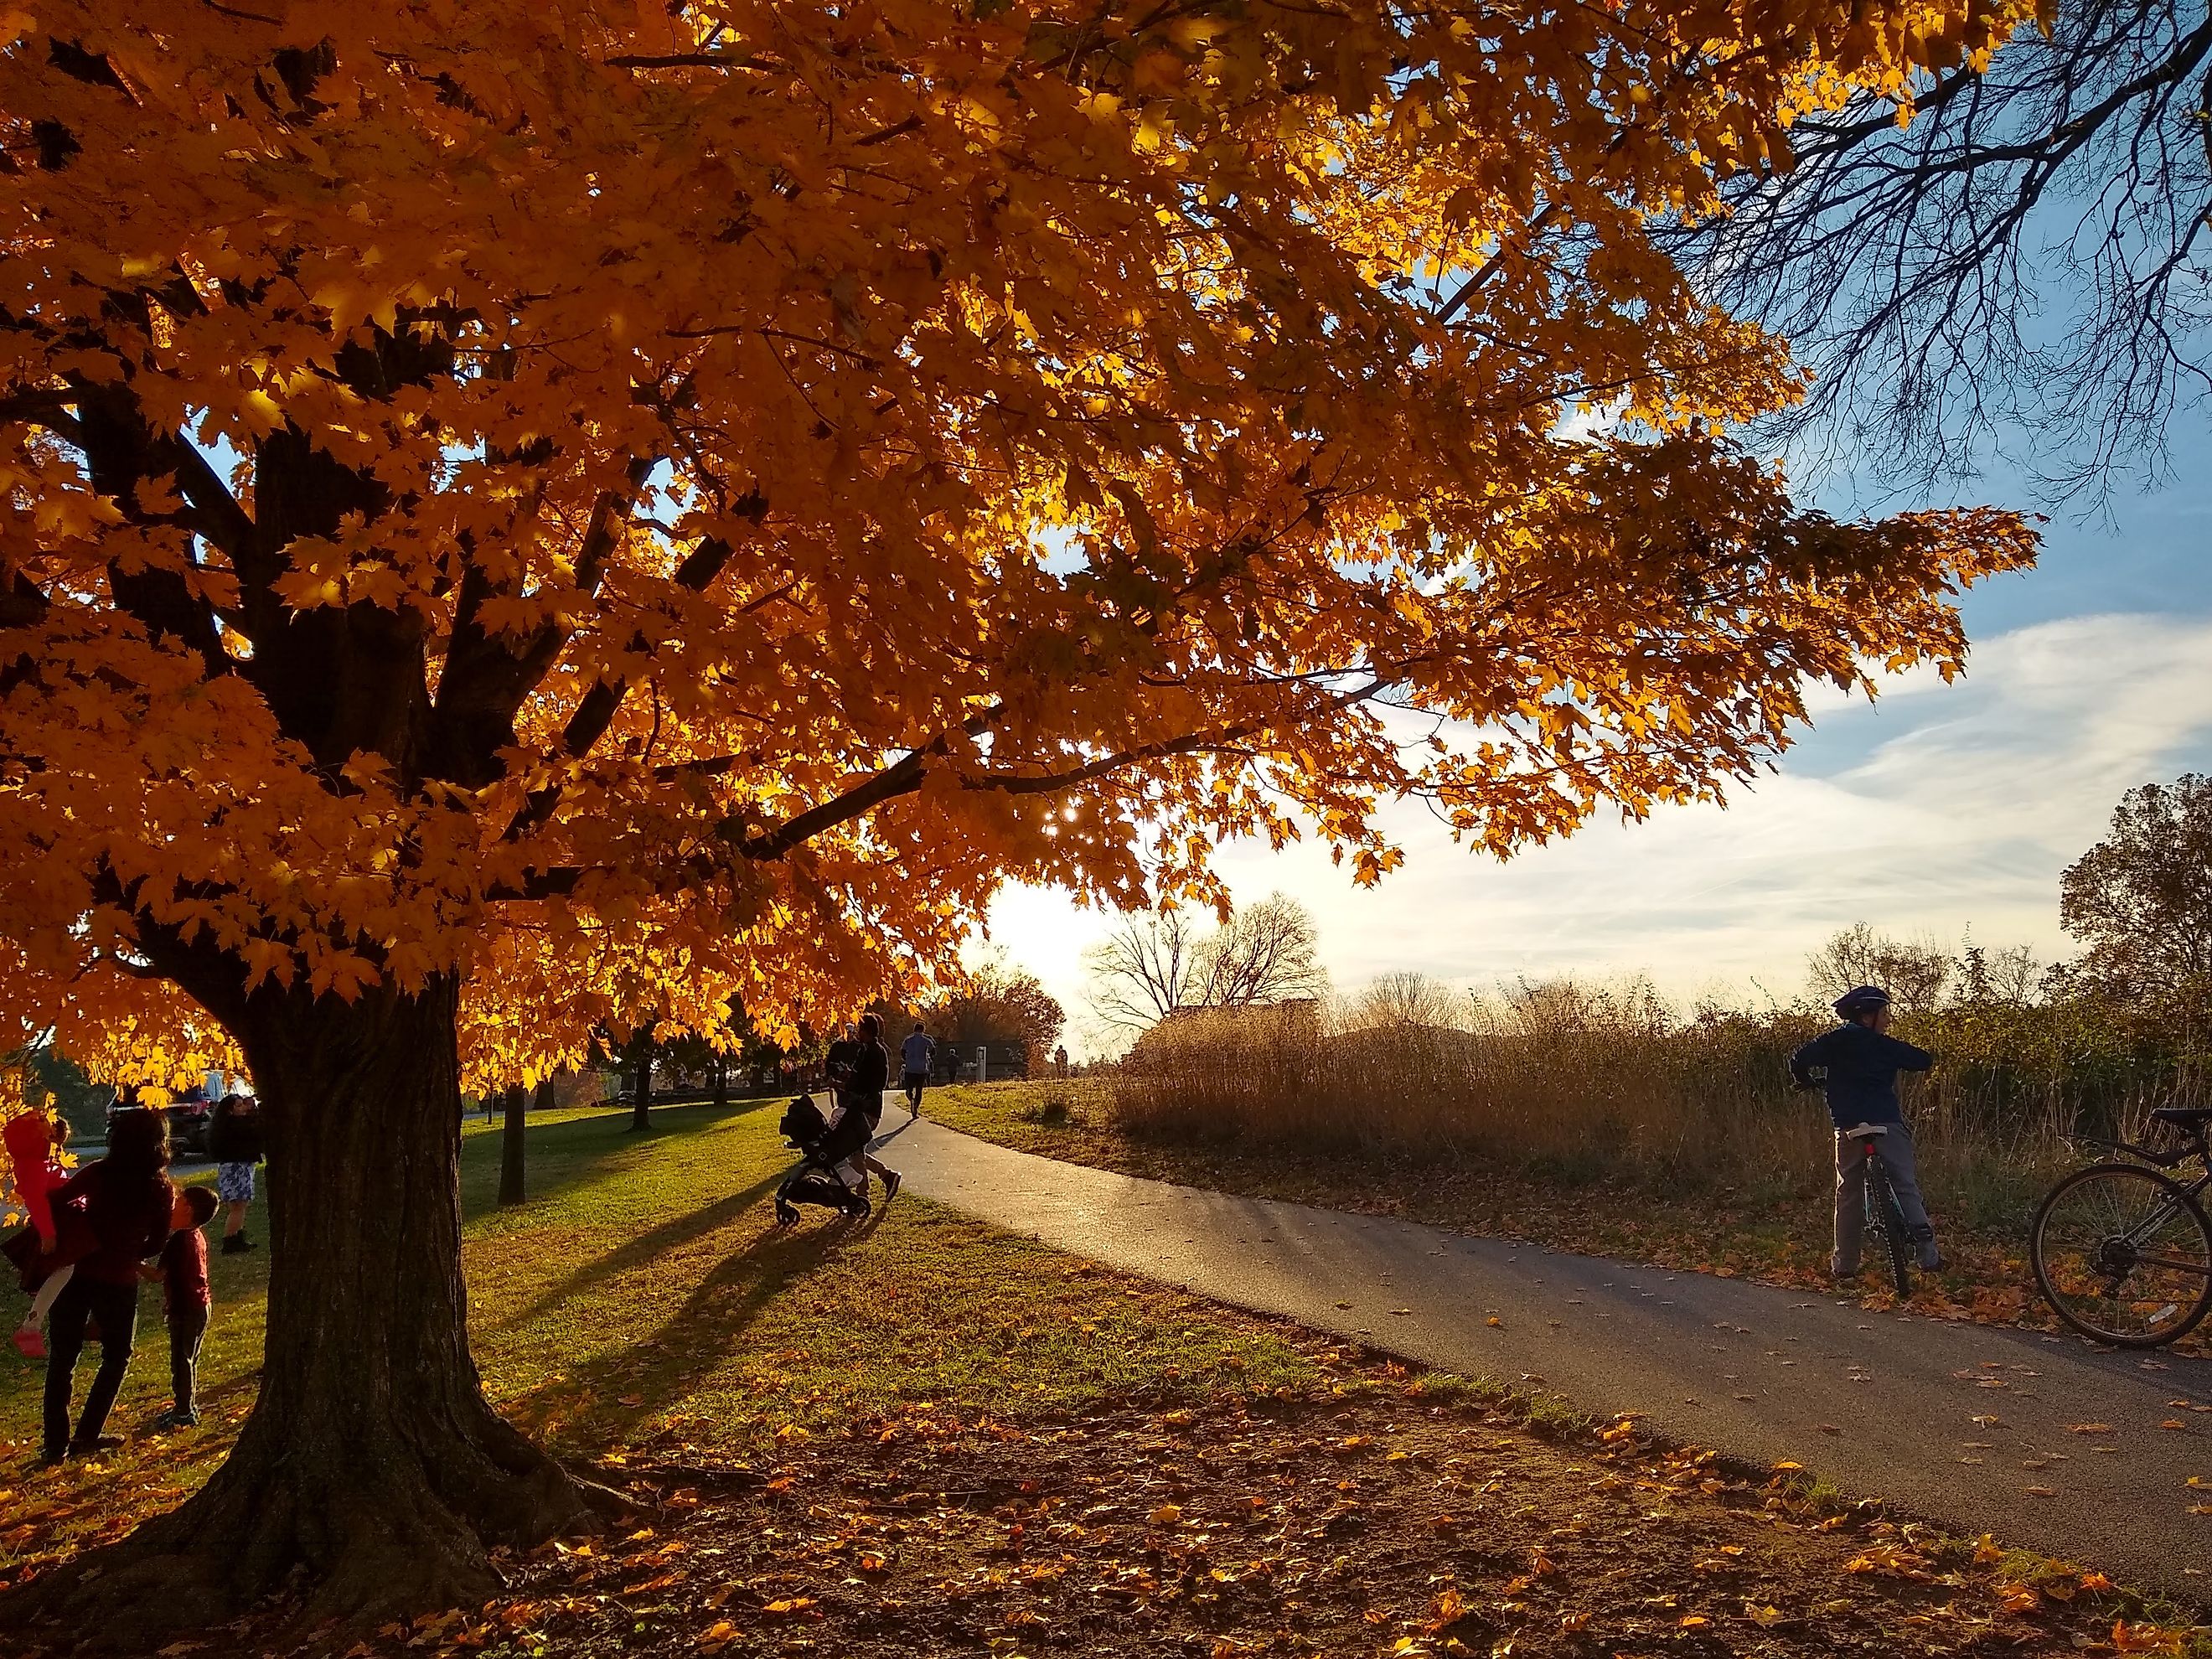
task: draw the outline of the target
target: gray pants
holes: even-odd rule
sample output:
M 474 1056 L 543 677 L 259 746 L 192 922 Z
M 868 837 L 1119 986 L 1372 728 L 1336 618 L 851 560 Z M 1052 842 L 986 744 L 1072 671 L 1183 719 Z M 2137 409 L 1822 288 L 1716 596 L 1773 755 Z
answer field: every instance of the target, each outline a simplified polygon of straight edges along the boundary
M 1834 1247 L 1831 1270 L 1839 1275 L 1853 1275 L 1860 1269 L 1864 1214 L 1864 1174 L 1860 1139 L 1838 1133 L 1836 1138 L 1837 1177 L 1834 1216 Z M 1923 1267 L 1935 1254 L 1934 1232 L 1918 1187 L 1913 1144 L 1903 1123 L 1890 1124 L 1886 1133 L 1874 1137 L 1878 1156 L 1895 1193 L 1911 1239 L 1917 1244 Z

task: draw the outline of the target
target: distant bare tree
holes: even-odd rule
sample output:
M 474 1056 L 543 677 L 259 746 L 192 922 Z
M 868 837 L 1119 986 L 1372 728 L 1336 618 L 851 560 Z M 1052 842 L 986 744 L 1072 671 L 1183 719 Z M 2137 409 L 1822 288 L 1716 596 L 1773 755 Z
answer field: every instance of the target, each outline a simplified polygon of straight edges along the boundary
M 1244 1006 L 1321 996 L 1327 989 L 1328 977 L 1318 960 L 1318 930 L 1310 913 L 1297 901 L 1279 891 L 1255 904 L 1237 910 L 1225 927 L 1200 944 L 1201 969 L 1200 1006 Z
M 1971 945 L 1963 951 L 1959 966 L 1958 995 L 1963 1003 L 2026 1006 L 2034 1000 L 2045 969 L 2029 946 L 2018 945 L 1991 950 Z
M 1205 972 L 1201 957 L 1202 938 L 1188 911 L 1180 908 L 1127 919 L 1111 934 L 1084 952 L 1093 1009 L 1103 1022 L 1123 1030 L 1139 1030 L 1153 1024 L 1177 1009 L 1194 1006 Z
M 1932 941 L 1910 942 L 1876 933 L 1863 921 L 1837 933 L 1807 958 L 1814 999 L 1826 1003 L 1857 985 L 1872 984 L 1888 990 L 1900 1012 L 1917 1015 L 1936 1011 L 1957 965 L 1951 953 Z
M 1379 976 L 1364 990 L 1350 1009 L 1350 1022 L 1356 1028 L 1386 1026 L 1458 1027 L 1464 1024 L 1468 1012 L 1466 997 L 1446 985 L 1419 971 L 1400 971 Z
M 1123 1030 L 1148 1027 L 1178 1009 L 1256 1006 L 1320 995 L 1327 989 L 1327 975 L 1318 961 L 1318 931 L 1310 912 L 1295 900 L 1279 892 L 1238 911 L 1219 930 L 1202 935 L 1189 912 L 1182 909 L 1130 919 L 1085 954 L 1092 1006 L 1102 1019 Z
M 2212 21 L 2204 0 L 2068 0 L 2051 7 L 2048 35 L 2029 25 L 1990 57 L 1987 29 L 1937 41 L 1951 66 L 1915 77 L 1906 91 L 1915 115 L 1900 126 L 1898 101 L 1870 93 L 1802 119 L 1790 130 L 1791 156 L 1744 169 L 1726 188 L 1729 212 L 1683 228 L 1675 250 L 1715 300 L 1784 337 L 1814 375 L 1808 399 L 1789 420 L 1881 465 L 1888 482 L 1911 489 L 1973 471 L 1987 448 L 2020 434 L 2057 495 L 2108 489 L 2116 472 L 2160 465 L 2172 416 L 2212 391 Z
M 2212 972 L 2212 778 L 2190 774 L 2171 786 L 2145 785 L 2128 793 L 2116 808 L 2107 836 L 2062 874 L 2060 921 L 2068 932 L 2090 946 L 2087 967 L 2100 976 L 2137 988 L 2165 988 Z

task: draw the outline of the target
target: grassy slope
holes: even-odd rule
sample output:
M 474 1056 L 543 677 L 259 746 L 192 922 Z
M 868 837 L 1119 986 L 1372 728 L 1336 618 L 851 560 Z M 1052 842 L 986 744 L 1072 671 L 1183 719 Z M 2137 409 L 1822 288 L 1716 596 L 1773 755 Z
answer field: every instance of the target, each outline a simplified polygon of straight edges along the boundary
M 514 1415 L 659 1505 L 648 1524 L 594 1546 L 518 1561 L 513 1600 L 399 1633 L 414 1650 L 520 1654 L 763 1651 L 802 1632 L 861 1655 L 1078 1644 L 1087 1652 L 1469 1652 L 1518 1635 L 1529 1651 L 1608 1654 L 1623 1640 L 1663 1641 L 1676 1654 L 1826 1652 L 1859 1647 L 1907 1621 L 1939 1638 L 1926 1650 L 2068 1653 L 2136 1605 L 2047 1565 L 1960 1549 L 1867 1516 L 1824 1520 L 1816 1502 L 1639 1443 L 1625 1424 L 1601 1440 L 1555 1413 L 1534 1418 L 1488 1387 L 1421 1377 L 1306 1334 L 1114 1274 L 902 1196 L 871 1227 L 848 1231 L 813 1211 L 795 1234 L 772 1227 L 765 1194 L 787 1166 L 768 1109 L 667 1110 L 647 1137 L 624 1134 L 625 1113 L 582 1110 L 533 1124 L 532 1204 L 494 1211 L 497 1135 L 471 1127 L 462 1150 L 473 1334 L 489 1391 Z M 214 1259 L 218 1306 L 205 1373 L 212 1411 L 197 1433 L 140 1437 L 106 1464 L 0 1474 L 0 1580 L 122 1531 L 205 1479 L 251 1400 L 265 1255 Z M 117 1422 L 133 1430 L 165 1401 L 161 1336 L 149 1316 Z M 0 1372 L 0 1454 L 35 1444 L 35 1372 Z
M 534 1117 L 530 1142 L 532 1202 L 506 1212 L 495 1208 L 499 1136 L 478 1122 L 463 1132 L 465 1254 L 475 1351 L 494 1400 L 537 1431 L 586 1449 L 683 1427 L 689 1437 L 737 1444 L 781 1426 L 904 1401 L 937 1401 L 971 1409 L 1019 1395 L 1051 1407 L 1074 1407 L 1171 1370 L 1198 1390 L 1234 1369 L 1277 1383 L 1310 1376 L 1307 1363 L 1259 1327 L 1222 1322 L 1191 1297 L 1103 1279 L 1081 1265 L 910 1196 L 884 1208 L 876 1224 L 849 1239 L 817 1209 L 791 1233 L 774 1227 L 766 1197 L 793 1161 L 774 1134 L 775 1111 L 759 1107 L 661 1109 L 650 1134 L 627 1133 L 627 1110 L 586 1109 Z M 202 1389 L 216 1420 L 239 1417 L 250 1403 L 263 1330 L 266 1255 L 222 1256 L 210 1258 L 216 1307 L 201 1369 Z M 143 1297 L 137 1354 L 116 1413 L 126 1431 L 167 1405 L 166 1338 L 153 1286 Z M 35 1449 L 40 1372 L 9 1355 L 0 1374 L 0 1457 Z M 11 1327 L 22 1304 L 10 1291 L 0 1309 Z M 266 1237 L 260 1204 L 248 1231 Z
M 1139 1387 L 1198 1397 L 1230 1378 L 1297 1387 L 1316 1375 L 1311 1361 L 1269 1326 L 1231 1316 L 1178 1292 L 1117 1279 L 908 1195 L 850 1237 L 817 1209 L 793 1233 L 774 1228 L 766 1196 L 793 1161 L 775 1134 L 772 1105 L 661 1109 L 650 1134 L 627 1133 L 628 1110 L 591 1108 L 534 1115 L 529 1139 L 532 1201 L 510 1212 L 495 1209 L 499 1134 L 480 1121 L 465 1126 L 461 1158 L 472 1342 L 490 1396 L 519 1421 L 574 1454 L 675 1443 L 744 1456 L 787 1425 L 817 1430 L 856 1413 L 925 1401 L 966 1414 L 1013 1408 L 1078 1409 Z M 210 1253 L 214 1311 L 201 1364 L 202 1427 L 171 1437 L 137 1434 L 168 1402 L 167 1348 L 156 1287 L 143 1292 L 133 1362 L 110 1430 L 138 1437 L 101 1472 L 97 1501 L 82 1501 L 82 1465 L 41 1476 L 19 1473 L 38 1445 L 41 1370 L 0 1348 L 0 1582 L 48 1553 L 123 1532 L 144 1506 L 172 1504 L 213 1471 L 252 1401 L 264 1319 L 266 1255 Z M 0 1295 L 0 1318 L 12 1329 L 24 1305 L 12 1286 Z M 15 1519 L 59 1506 L 76 1511 L 17 1533 Z M 257 1201 L 248 1233 L 265 1240 L 265 1207 Z M 90 1352 L 78 1370 L 77 1401 L 91 1378 Z

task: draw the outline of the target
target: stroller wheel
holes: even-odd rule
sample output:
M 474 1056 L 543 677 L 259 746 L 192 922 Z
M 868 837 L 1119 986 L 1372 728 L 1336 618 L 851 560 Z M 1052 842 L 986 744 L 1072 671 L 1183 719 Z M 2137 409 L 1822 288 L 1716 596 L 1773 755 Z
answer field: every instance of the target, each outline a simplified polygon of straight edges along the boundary
M 778 1226 L 787 1227 L 794 1225 L 800 1220 L 800 1212 L 794 1206 L 779 1199 L 775 1206 L 775 1220 Z
M 855 1219 L 866 1219 L 872 1213 L 872 1204 L 866 1194 L 857 1194 L 845 1206 L 843 1213 L 849 1218 Z

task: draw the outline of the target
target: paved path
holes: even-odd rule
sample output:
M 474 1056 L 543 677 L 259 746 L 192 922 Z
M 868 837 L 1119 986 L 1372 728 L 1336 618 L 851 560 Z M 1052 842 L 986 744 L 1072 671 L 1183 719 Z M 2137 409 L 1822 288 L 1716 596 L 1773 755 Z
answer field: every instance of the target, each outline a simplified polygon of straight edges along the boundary
M 1443 1369 L 1553 1389 L 1594 1413 L 1643 1411 L 1667 1435 L 1764 1462 L 1791 1457 L 1847 1492 L 1884 1496 L 1968 1535 L 1981 1533 L 2098 1566 L 2122 1581 L 2212 1604 L 2212 1516 L 2188 1513 L 2212 1493 L 2186 1486 L 2191 1474 L 2212 1485 L 2212 1360 L 2097 1352 L 2081 1342 L 2010 1329 L 1863 1311 L 1851 1304 L 1732 1279 L 1644 1268 L 1399 1221 L 1232 1196 L 1061 1163 L 989 1144 L 906 1115 L 896 1103 L 885 1110 L 883 1157 L 902 1170 L 912 1189 L 1051 1245 L 1243 1307 L 1291 1318 Z M 2085 1436 L 2068 1425 L 2095 1423 L 2109 1428 Z

